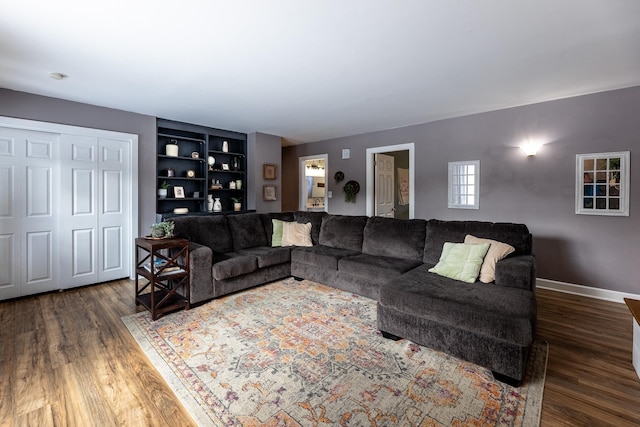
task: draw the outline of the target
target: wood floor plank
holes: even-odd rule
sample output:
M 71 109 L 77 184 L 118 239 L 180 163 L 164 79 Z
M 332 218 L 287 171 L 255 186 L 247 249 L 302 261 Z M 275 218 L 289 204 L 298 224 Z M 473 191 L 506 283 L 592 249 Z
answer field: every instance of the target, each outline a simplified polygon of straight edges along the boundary
M 193 421 L 122 323 L 121 317 L 143 310 L 134 304 L 133 283 L 127 279 L 67 291 L 0 302 L 0 401 L 0 426 L 100 425 L 171 426 L 194 426 Z M 632 332 L 631 315 L 625 305 L 541 289 L 538 293 L 538 338 L 549 342 L 549 356 L 541 419 L 541 426 L 625 426 L 640 425 L 640 382 L 631 364 Z

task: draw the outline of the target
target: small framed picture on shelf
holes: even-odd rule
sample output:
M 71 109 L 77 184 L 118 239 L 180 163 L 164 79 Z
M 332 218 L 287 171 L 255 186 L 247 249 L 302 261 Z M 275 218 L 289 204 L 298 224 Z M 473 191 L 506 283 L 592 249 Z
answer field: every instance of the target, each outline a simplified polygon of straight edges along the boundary
M 264 185 L 263 188 L 263 200 L 268 201 L 276 201 L 277 199 L 277 187 L 273 185 Z
M 229 164 L 225 164 L 227 163 L 223 164 L 222 165 L 222 170 L 229 171 L 230 169 Z
M 268 180 L 273 180 L 277 179 L 277 165 L 273 164 L 263 164 L 263 179 Z
M 175 186 L 174 189 L 174 197 L 177 198 L 185 198 L 185 194 L 184 189 L 182 186 Z

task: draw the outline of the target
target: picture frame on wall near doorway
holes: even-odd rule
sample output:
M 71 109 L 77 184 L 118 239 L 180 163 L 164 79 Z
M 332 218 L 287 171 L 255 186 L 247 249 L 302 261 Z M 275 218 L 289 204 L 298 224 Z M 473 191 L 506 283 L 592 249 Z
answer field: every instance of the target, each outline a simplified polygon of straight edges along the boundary
M 277 187 L 273 185 L 264 185 L 263 188 L 263 200 L 268 201 L 276 201 L 277 199 Z
M 268 180 L 276 180 L 277 178 L 277 165 L 273 164 L 263 164 L 263 179 Z

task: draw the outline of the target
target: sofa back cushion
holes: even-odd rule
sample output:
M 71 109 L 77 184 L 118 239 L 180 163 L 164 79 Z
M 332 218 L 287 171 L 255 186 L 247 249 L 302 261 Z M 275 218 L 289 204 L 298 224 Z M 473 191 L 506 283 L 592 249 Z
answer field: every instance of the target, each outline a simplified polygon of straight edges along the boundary
M 319 237 L 319 244 L 330 247 L 362 252 L 362 248 L 364 229 L 368 218 L 365 216 L 354 216 L 332 215 L 329 214 L 323 217 Z
M 178 237 L 182 237 L 199 244 L 207 246 L 215 253 L 224 253 L 233 251 L 233 242 L 225 215 L 205 215 L 203 216 L 194 216 L 176 217 L 169 219 L 175 223 L 174 233 Z
M 423 262 L 430 264 L 437 264 L 440 258 L 443 248 L 444 242 L 463 243 L 467 234 L 480 238 L 490 239 L 509 244 L 515 248 L 513 255 L 526 255 L 531 254 L 532 248 L 532 238 L 526 225 L 513 223 L 496 223 L 476 221 L 446 221 L 431 219 L 427 225 L 424 254 Z
M 266 233 L 260 215 L 256 213 L 244 213 L 246 214 L 228 215 L 227 218 L 233 241 L 233 249 L 236 251 L 243 249 L 261 246 L 267 246 L 267 240 Z
M 328 214 L 325 212 L 296 211 L 294 215 L 295 221 L 299 223 L 305 224 L 310 222 L 312 225 L 311 234 L 311 238 L 314 245 L 319 244 L 319 237 L 322 223 L 322 219 Z
M 407 220 L 378 217 L 369 217 L 364 230 L 363 239 L 362 252 L 369 255 L 393 257 L 413 260 L 422 261 L 426 234 L 427 221 L 419 219 Z

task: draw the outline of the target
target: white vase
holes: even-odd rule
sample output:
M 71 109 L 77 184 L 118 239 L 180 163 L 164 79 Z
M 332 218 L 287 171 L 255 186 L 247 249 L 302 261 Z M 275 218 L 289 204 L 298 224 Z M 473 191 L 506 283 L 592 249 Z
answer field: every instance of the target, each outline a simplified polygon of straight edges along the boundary
M 214 201 L 213 202 L 213 197 L 212 195 L 208 195 L 207 205 L 207 209 L 209 212 L 213 211 Z
M 236 180 L 236 189 L 241 190 L 242 188 L 242 180 Z
M 157 190 L 158 196 L 160 198 L 166 198 L 168 193 L 167 189 L 163 188 L 161 188 Z
M 229 185 L 229 189 L 236 189 L 236 182 L 234 181 L 230 181 Z
M 215 200 L 213 204 L 213 211 L 216 212 L 221 212 L 222 210 L 222 206 L 219 198 L 215 198 Z
M 226 141 L 223 141 L 222 151 L 224 152 L 228 152 L 229 148 L 228 147 L 228 141 L 224 140 Z
M 166 155 L 168 156 L 172 156 L 177 157 L 178 155 L 178 146 L 179 145 L 170 143 L 166 145 Z

